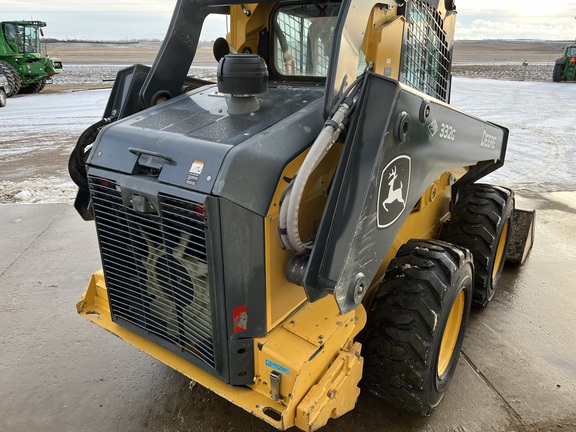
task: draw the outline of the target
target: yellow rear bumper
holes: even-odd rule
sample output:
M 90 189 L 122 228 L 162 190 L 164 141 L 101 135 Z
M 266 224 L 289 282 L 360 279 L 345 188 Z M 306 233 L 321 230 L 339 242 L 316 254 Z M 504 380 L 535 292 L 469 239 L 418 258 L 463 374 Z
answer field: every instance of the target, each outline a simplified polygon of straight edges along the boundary
M 264 337 L 254 339 L 255 365 L 254 384 L 248 387 L 232 387 L 166 349 L 129 330 L 122 327 L 112 321 L 108 301 L 108 296 L 103 273 L 99 271 L 93 274 L 87 290 L 77 305 L 78 313 L 207 388 L 279 429 L 284 430 L 295 425 L 303 430 L 312 431 L 324 426 L 329 418 L 336 418 L 353 409 L 360 391 L 357 386 L 362 374 L 363 359 L 360 354 L 361 344 L 353 342 L 353 338 L 361 331 L 366 322 L 366 313 L 362 306 L 345 315 L 340 315 L 333 297 L 329 296 L 315 303 L 307 303 L 298 311 Z

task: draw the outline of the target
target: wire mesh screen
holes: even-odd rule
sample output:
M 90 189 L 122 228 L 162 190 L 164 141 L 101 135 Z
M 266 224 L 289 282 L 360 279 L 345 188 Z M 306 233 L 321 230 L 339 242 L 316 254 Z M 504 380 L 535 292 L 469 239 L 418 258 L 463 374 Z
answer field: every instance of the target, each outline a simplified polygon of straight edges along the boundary
M 160 216 L 155 213 L 139 213 L 124 204 L 119 188 L 113 180 L 97 177 L 89 177 L 95 216 L 110 302 L 110 306 L 114 321 L 134 326 L 133 330 L 146 337 L 153 335 L 163 341 L 165 347 L 186 358 L 196 358 L 212 369 L 215 365 L 205 231 L 205 209 L 203 204 L 165 195 L 159 195 Z
M 330 4 L 312 5 L 299 5 L 287 6 L 280 8 L 275 17 L 274 26 L 274 57 L 276 70 L 283 75 L 327 76 L 331 48 L 339 5 Z
M 420 0 L 409 3 L 408 18 L 407 41 L 404 54 L 401 81 L 409 86 L 441 100 L 446 100 L 449 88 L 449 69 L 450 65 L 449 52 L 446 39 L 446 34 L 443 28 L 443 20 L 438 11 Z

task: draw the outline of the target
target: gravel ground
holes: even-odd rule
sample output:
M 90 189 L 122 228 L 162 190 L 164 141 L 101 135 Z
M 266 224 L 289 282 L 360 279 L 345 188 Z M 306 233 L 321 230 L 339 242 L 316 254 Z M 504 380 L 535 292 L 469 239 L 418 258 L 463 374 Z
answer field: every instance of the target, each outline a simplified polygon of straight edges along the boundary
M 453 66 L 453 75 L 456 76 L 514 81 L 536 81 L 551 82 L 553 64 L 540 64 L 538 65 L 528 65 L 526 68 L 520 65 L 459 65 Z M 100 84 L 104 87 L 111 86 L 118 71 L 128 66 L 126 65 L 89 65 L 71 64 L 65 66 L 65 73 L 54 77 L 54 85 L 96 85 Z M 194 77 L 206 79 L 215 79 L 215 66 L 191 67 L 189 74 Z
M 514 65 L 459 65 L 453 66 L 452 71 L 454 76 L 460 76 L 474 78 L 481 78 L 514 81 L 533 81 L 552 82 L 553 64 L 543 64 L 529 65 L 525 67 L 516 64 Z
M 101 84 L 104 87 L 111 87 L 117 72 L 129 66 L 130 65 L 111 65 L 101 64 L 93 65 L 75 64 L 65 65 L 65 72 L 53 78 L 54 87 L 61 85 L 67 86 L 72 85 L 80 86 Z M 216 74 L 216 67 L 206 66 L 200 67 L 192 67 L 189 72 L 189 75 L 198 78 L 206 79 L 215 78 Z

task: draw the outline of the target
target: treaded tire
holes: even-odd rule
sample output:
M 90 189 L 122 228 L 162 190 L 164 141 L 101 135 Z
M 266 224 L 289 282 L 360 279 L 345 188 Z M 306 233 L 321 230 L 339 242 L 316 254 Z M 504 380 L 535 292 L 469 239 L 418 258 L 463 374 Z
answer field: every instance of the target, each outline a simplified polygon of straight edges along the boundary
M 0 107 L 5 107 L 7 102 L 7 97 L 5 91 L 2 89 L 0 89 Z
M 566 65 L 559 64 L 555 64 L 553 71 L 553 82 L 561 82 L 563 73 L 564 71 L 564 66 Z
M 378 290 L 369 316 L 363 352 L 365 360 L 363 383 L 372 393 L 397 407 L 424 415 L 429 415 L 441 400 L 452 378 L 457 365 L 471 306 L 473 287 L 473 270 L 472 257 L 469 251 L 438 240 L 411 240 L 401 247 L 389 266 L 383 281 Z
M 93 144 L 102 127 L 109 123 L 108 119 L 103 119 L 88 127 L 80 136 L 75 146 L 70 155 L 68 162 L 68 170 L 71 178 L 78 187 L 89 193 L 89 187 L 87 178 L 86 163 L 90 153 Z
M 0 69 L 2 69 L 8 81 L 11 88 L 9 93 L 7 93 L 7 97 L 11 97 L 19 92 L 21 84 L 21 79 L 17 71 L 12 65 L 5 61 L 0 60 Z
M 474 258 L 475 280 L 473 306 L 480 307 L 486 307 L 493 297 L 505 263 L 506 251 L 510 237 L 514 204 L 514 196 L 512 191 L 506 188 L 482 184 L 474 184 L 465 187 L 461 190 L 452 212 L 452 217 L 446 232 L 446 241 L 469 249 Z
M 38 93 L 42 91 L 45 88 L 46 84 L 46 79 L 42 79 L 38 84 L 39 84 L 36 89 L 37 94 Z
M 46 84 L 46 80 L 43 79 L 38 82 L 30 84 L 26 86 L 21 86 L 20 89 L 19 93 L 22 94 L 27 94 L 38 93 L 43 90 Z

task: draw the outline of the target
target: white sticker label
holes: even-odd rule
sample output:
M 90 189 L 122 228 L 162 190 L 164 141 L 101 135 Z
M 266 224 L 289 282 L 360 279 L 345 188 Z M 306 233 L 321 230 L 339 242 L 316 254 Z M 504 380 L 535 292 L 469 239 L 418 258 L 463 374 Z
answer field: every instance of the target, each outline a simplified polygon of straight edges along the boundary
M 204 167 L 204 163 L 203 161 L 195 160 L 191 166 L 186 180 L 186 184 L 193 186 L 196 186 Z
M 189 173 L 192 175 L 197 175 L 199 176 L 202 172 L 204 166 L 204 162 L 202 161 L 195 160 L 190 169 Z

